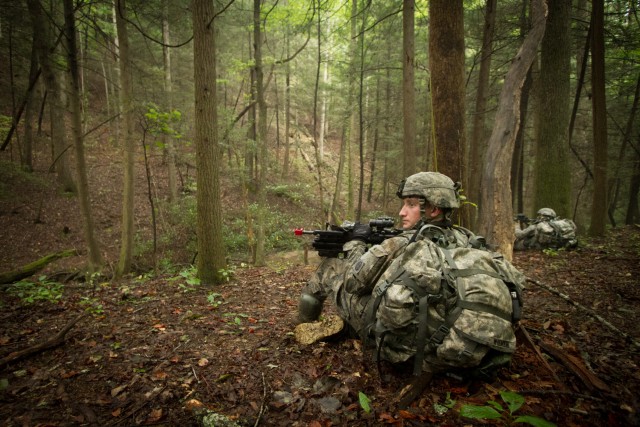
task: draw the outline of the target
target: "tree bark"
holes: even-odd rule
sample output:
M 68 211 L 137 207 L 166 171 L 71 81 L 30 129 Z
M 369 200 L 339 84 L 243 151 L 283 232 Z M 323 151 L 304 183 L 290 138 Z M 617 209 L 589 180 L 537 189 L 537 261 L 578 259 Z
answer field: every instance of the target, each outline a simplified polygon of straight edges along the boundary
M 212 0 L 193 0 L 192 15 L 194 34 L 194 69 L 195 91 L 195 135 L 197 178 L 197 218 L 198 276 L 203 284 L 212 284 L 219 283 L 224 279 L 223 270 L 226 266 L 226 256 L 222 236 L 222 220 L 219 171 L 220 165 L 220 149 L 217 137 L 216 82 L 216 52 L 214 24 L 214 9 Z
M 532 4 L 532 28 L 516 56 L 506 76 L 504 85 L 502 89 L 495 121 L 487 149 L 487 160 L 483 172 L 485 186 L 482 195 L 483 210 L 481 212 L 480 233 L 484 235 L 489 243 L 497 248 L 508 260 L 512 260 L 512 251 L 514 238 L 513 215 L 511 203 L 511 189 L 509 183 L 515 140 L 520 122 L 520 97 L 527 73 L 536 55 L 538 46 L 544 34 L 546 14 L 546 5 L 543 0 L 534 0 Z
M 163 19 L 162 23 L 163 47 L 164 90 L 166 98 L 166 108 L 167 112 L 171 112 L 173 108 L 173 103 L 171 61 L 171 52 L 168 46 L 170 43 L 170 31 L 168 19 L 170 0 L 163 0 Z M 174 203 L 178 197 L 177 181 L 176 158 L 176 151 L 173 137 L 165 134 L 163 136 L 168 172 L 169 196 L 169 202 Z
M 403 127 L 404 131 L 403 144 L 403 174 L 406 178 L 417 171 L 416 127 L 415 88 L 415 74 L 414 70 L 415 62 L 415 30 L 414 26 L 415 6 L 415 0 L 403 0 L 403 62 L 402 62 L 403 74 L 402 92 L 403 96 Z
M 122 145 L 123 161 L 124 168 L 121 243 L 119 260 L 116 270 L 116 277 L 120 277 L 130 272 L 133 253 L 134 215 L 134 156 L 136 144 L 134 142 L 134 115 L 132 97 L 133 92 L 131 72 L 128 33 L 126 18 L 126 0 L 117 0 L 116 23 L 119 42 L 120 62 L 120 101 L 124 122 L 124 140 Z
M 601 236 L 605 234 L 606 221 L 607 191 L 607 114 L 606 109 L 604 41 L 604 0 L 593 0 L 592 5 L 592 105 L 593 111 L 592 116 L 593 124 L 594 184 L 591 211 L 591 222 L 589 232 L 590 236 Z
M 55 47 L 51 44 L 55 38 L 45 20 L 40 0 L 28 0 L 27 4 L 31 15 L 34 35 L 38 49 L 38 56 L 41 66 L 44 80 L 49 96 L 49 102 L 51 137 L 53 148 L 53 159 L 58 180 L 64 191 L 75 192 L 76 188 L 69 166 L 69 156 L 67 148 L 67 141 L 64 123 L 64 113 L 65 109 L 61 91 L 59 77 L 54 68 L 51 53 Z
M 467 188 L 464 176 L 465 118 L 464 62 L 465 58 L 464 28 L 463 21 L 463 0 L 430 0 L 429 5 L 430 24 L 429 29 L 429 67 L 431 74 L 432 97 L 435 141 L 435 162 L 436 170 L 450 177 L 455 181 L 462 181 Z
M 480 68 L 478 76 L 478 82 L 475 109 L 470 147 L 470 155 L 468 161 L 469 181 L 468 196 L 471 202 L 475 202 L 480 200 L 482 181 L 482 168 L 484 162 L 486 147 L 486 129 L 485 122 L 487 101 L 492 54 L 493 38 L 495 26 L 496 14 L 497 0 L 487 0 L 486 5 L 483 36 L 483 42 L 480 54 Z
M 81 212 L 83 217 L 84 235 L 88 249 L 89 263 L 89 272 L 93 273 L 101 268 L 103 261 L 96 236 L 89 194 L 89 188 L 84 149 L 84 144 L 82 128 L 82 114 L 79 65 L 78 61 L 77 36 L 74 13 L 73 0 L 64 0 L 64 15 L 68 57 L 71 80 L 71 85 L 69 97 L 72 113 L 72 131 L 75 149 L 78 197 Z
M 258 155 L 257 164 L 257 181 L 256 183 L 259 212 L 256 219 L 256 242 L 255 263 L 258 267 L 265 265 L 265 225 L 267 213 L 266 192 L 266 181 L 269 162 L 268 157 L 267 134 L 267 110 L 265 96 L 264 81 L 262 61 L 262 42 L 261 19 L 261 0 L 254 0 L 254 18 L 253 22 L 254 26 L 254 54 L 256 78 L 256 91 L 258 110 L 258 121 L 256 142 Z
M 570 22 L 571 0 L 548 0 L 549 9 L 545 35 L 541 44 L 540 89 L 536 113 L 541 117 L 537 123 L 539 127 L 536 133 L 535 198 L 535 210 L 545 207 L 553 208 L 560 217 L 571 217 L 571 177 L 569 163 L 570 79 L 572 50 L 570 34 Z

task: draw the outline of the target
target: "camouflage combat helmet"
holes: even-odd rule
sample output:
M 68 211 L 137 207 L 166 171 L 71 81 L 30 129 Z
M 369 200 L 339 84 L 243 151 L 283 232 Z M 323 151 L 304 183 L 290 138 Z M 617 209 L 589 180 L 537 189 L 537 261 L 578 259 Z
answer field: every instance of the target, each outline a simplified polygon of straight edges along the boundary
M 398 198 L 415 197 L 419 197 L 424 198 L 427 202 L 433 206 L 441 208 L 459 208 L 459 193 L 458 195 L 459 184 L 455 183 L 448 177 L 442 174 L 435 172 L 422 172 L 411 175 L 400 183 L 397 193 Z
M 557 216 L 554 210 L 550 208 L 542 208 L 537 212 L 537 216 L 540 218 L 544 218 L 553 219 Z

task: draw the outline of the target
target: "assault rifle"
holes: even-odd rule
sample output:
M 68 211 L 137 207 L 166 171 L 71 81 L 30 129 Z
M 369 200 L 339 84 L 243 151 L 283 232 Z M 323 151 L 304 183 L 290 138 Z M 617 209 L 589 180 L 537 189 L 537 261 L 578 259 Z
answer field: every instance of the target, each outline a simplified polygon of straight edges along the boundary
M 352 240 L 355 223 L 346 220 L 341 226 L 325 223 L 325 230 L 306 230 L 299 228 L 294 230 L 295 235 L 300 236 L 306 234 L 311 234 L 315 236 L 312 242 L 312 246 L 318 253 L 321 257 L 340 257 L 344 255 L 343 246 L 346 242 Z M 394 220 L 388 217 L 382 217 L 370 220 L 369 225 L 372 231 L 368 238 L 366 243 L 373 245 L 378 244 L 389 238 L 400 234 L 402 230 L 393 228 Z
M 522 229 L 531 224 L 532 220 L 533 219 L 528 218 L 524 213 L 518 213 L 514 219 L 514 221 L 519 222 L 521 230 Z

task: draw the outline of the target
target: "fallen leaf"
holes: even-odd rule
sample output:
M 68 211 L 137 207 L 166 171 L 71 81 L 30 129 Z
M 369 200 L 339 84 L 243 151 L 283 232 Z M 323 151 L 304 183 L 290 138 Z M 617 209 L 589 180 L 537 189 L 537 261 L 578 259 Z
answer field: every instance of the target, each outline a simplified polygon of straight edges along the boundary
M 127 386 L 128 385 L 122 385 L 111 390 L 111 396 L 114 397 L 115 397 L 123 391 Z
M 152 373 L 152 379 L 157 380 L 163 380 L 167 378 L 168 376 L 168 374 L 164 371 L 156 371 Z
M 121 408 L 119 408 L 115 410 L 111 413 L 113 417 L 117 417 L 120 416 L 122 411 Z
M 66 379 L 73 377 L 79 374 L 79 372 L 74 370 L 70 371 L 63 371 L 60 375 L 61 378 Z
M 146 419 L 145 424 L 154 424 L 158 422 L 162 417 L 163 413 L 162 414 L 162 409 L 153 409 L 150 414 L 148 418 Z

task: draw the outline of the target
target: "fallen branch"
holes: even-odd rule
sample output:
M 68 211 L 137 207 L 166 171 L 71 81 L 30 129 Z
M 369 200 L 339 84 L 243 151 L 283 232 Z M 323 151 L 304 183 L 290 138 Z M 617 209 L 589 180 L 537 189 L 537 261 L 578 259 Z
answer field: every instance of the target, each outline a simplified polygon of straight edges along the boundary
M 87 314 L 84 313 L 72 320 L 52 338 L 44 342 L 25 349 L 13 352 L 1 359 L 0 360 L 0 368 L 1 368 L 8 364 L 48 349 L 56 347 L 63 343 L 66 335 L 71 328 Z
M 584 306 L 579 303 L 572 300 L 568 295 L 564 294 L 550 286 L 542 283 L 538 281 L 527 277 L 527 281 L 532 283 L 543 288 L 552 293 L 560 297 L 571 304 L 581 309 L 594 317 L 604 325 L 623 337 L 629 342 L 636 347 L 640 347 L 640 343 L 628 334 L 622 331 L 613 325 L 605 319 L 592 310 Z
M 601 380 L 588 370 L 580 360 L 570 354 L 566 354 L 562 349 L 556 347 L 551 344 L 540 341 L 539 344 L 542 349 L 560 362 L 572 372 L 581 379 L 587 388 L 592 391 L 596 388 L 607 393 L 610 392 L 610 388 Z
M 126 421 L 130 418 L 134 417 L 138 412 L 150 403 L 156 401 L 157 396 L 159 396 L 162 391 L 166 389 L 166 385 L 161 387 L 156 387 L 152 392 L 147 395 L 143 401 L 123 415 L 114 420 L 106 425 L 111 426 L 116 425 Z
M 36 273 L 52 262 L 62 258 L 78 255 L 78 250 L 72 249 L 50 254 L 38 260 L 18 268 L 18 269 L 8 272 L 0 274 L 0 285 L 8 285 L 30 276 Z
M 533 350 L 551 374 L 558 385 L 559 384 L 564 390 L 565 386 L 563 383 L 549 364 L 533 341 L 526 328 L 520 323 L 516 332 L 520 332 L 524 336 L 525 340 Z
M 262 373 L 263 391 L 263 397 L 260 409 L 253 427 L 257 427 L 259 425 L 261 418 L 264 413 L 266 409 L 267 393 L 267 387 L 265 379 L 264 373 Z

